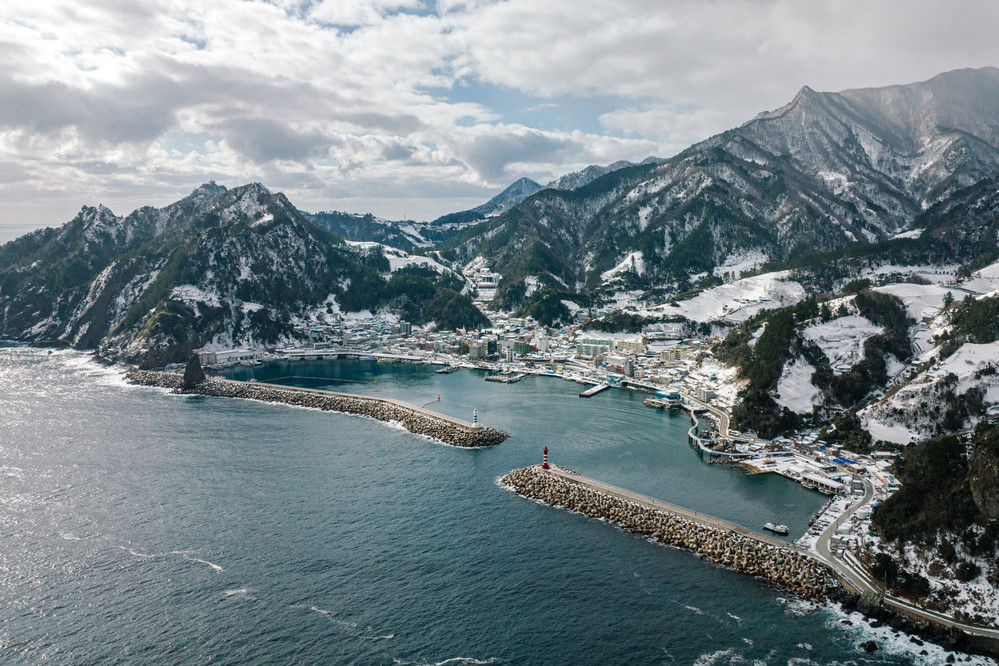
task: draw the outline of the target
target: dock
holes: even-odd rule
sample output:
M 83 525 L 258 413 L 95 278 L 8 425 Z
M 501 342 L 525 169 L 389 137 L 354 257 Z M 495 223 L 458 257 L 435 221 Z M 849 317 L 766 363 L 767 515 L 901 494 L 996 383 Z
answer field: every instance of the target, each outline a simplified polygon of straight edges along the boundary
M 580 393 L 579 392 L 579 397 L 588 398 L 593 396 L 601 392 L 610 388 L 610 384 L 603 383 L 594 386 Z
M 496 374 L 485 377 L 485 381 L 504 383 L 509 384 L 521 381 L 526 375 L 522 373 L 517 374 Z

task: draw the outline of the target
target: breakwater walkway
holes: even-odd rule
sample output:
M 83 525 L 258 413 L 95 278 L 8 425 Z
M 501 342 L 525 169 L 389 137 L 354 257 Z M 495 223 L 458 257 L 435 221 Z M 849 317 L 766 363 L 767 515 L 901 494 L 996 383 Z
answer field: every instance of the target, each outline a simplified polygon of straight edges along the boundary
M 503 478 L 503 483 L 513 488 L 518 494 L 614 523 L 634 533 L 648 536 L 662 543 L 691 551 L 706 559 L 740 572 L 765 578 L 781 588 L 810 600 L 823 600 L 834 582 L 833 574 L 826 566 L 786 543 L 723 520 L 695 512 L 580 476 L 570 471 L 553 466 L 546 470 L 537 465 L 512 471 Z
M 469 423 L 396 400 L 328 391 L 254 382 L 245 382 L 209 377 L 196 386 L 183 392 L 219 397 L 232 397 L 279 403 L 368 417 L 383 421 L 398 422 L 410 432 L 431 437 L 447 444 L 460 447 L 479 447 L 495 445 L 507 439 L 508 434 L 500 430 Z M 125 375 L 128 382 L 182 391 L 182 374 L 137 370 L 131 370 Z

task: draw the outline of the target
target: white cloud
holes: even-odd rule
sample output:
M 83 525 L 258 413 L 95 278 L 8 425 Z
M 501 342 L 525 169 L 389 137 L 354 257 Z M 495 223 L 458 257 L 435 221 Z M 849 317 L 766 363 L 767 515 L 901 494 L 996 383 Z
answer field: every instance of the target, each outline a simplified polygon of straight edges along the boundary
M 191 0 L 6 0 L 0 23 L 0 211 L 7 220 L 54 224 L 67 220 L 66 205 L 113 201 L 119 209 L 170 202 L 210 177 L 232 185 L 255 179 L 304 197 L 303 205 L 368 210 L 384 215 L 434 216 L 490 196 L 521 174 L 544 180 L 587 164 L 665 155 L 784 103 L 805 83 L 819 90 L 916 81 L 955 67 L 999 64 L 999 49 L 990 29 L 999 22 L 999 6 L 967 0 L 814 3 L 785 0 L 700 0 L 599 2 L 595 0 L 323 0 L 217 0 L 207 3 Z M 593 110 L 586 131 L 564 127 L 550 119 L 586 116 L 589 97 L 620 100 L 618 108 Z M 519 94 L 516 111 L 531 110 L 531 125 L 502 103 L 504 90 Z

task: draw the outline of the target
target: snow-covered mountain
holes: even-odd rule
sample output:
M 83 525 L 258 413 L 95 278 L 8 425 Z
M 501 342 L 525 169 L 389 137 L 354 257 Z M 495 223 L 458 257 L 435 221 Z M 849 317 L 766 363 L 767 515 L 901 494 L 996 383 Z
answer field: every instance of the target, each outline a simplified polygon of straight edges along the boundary
M 824 94 L 804 87 L 789 104 L 696 145 L 665 162 L 619 167 L 569 191 L 548 187 L 500 217 L 477 238 L 461 247 L 466 260 L 479 253 L 514 284 L 533 274 L 554 287 L 571 290 L 599 287 L 606 273 L 639 251 L 645 270 L 638 283 L 646 288 L 685 287 L 692 276 L 713 272 L 721 266 L 738 265 L 748 254 L 774 263 L 809 253 L 837 250 L 854 244 L 884 241 L 912 228 L 919 214 L 964 189 L 999 173 L 999 115 L 999 69 L 953 71 L 918 84 Z
M 337 324 L 341 312 L 390 308 L 416 322 L 435 321 L 446 327 L 483 324 L 485 319 L 461 291 L 465 285 L 457 273 L 429 259 L 411 270 L 404 252 L 394 251 L 395 264 L 375 245 L 351 245 L 311 222 L 281 194 L 274 194 L 258 183 L 227 190 L 212 183 L 196 189 L 189 197 L 161 209 L 145 207 L 121 218 L 105 207 L 86 207 L 64 227 L 32 233 L 0 248 L 0 337 L 27 340 L 61 340 L 81 348 L 96 348 L 104 356 L 152 367 L 187 358 L 193 348 L 262 344 L 304 339 L 312 327 Z

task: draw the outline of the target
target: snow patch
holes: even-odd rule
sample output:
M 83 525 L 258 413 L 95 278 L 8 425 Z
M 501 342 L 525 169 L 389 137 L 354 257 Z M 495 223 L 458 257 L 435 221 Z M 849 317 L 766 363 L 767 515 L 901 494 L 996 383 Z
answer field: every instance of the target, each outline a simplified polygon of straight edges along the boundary
M 776 400 L 779 404 L 799 414 L 812 412 L 814 406 L 822 404 L 821 391 L 811 383 L 811 378 L 816 369 L 805 359 L 799 357 L 786 364 L 777 385 L 777 390 L 780 397 Z
M 832 366 L 839 373 L 859 362 L 863 357 L 863 344 L 869 338 L 883 332 L 883 328 L 860 316 L 850 315 L 805 328 L 802 334 L 805 339 L 816 343 L 829 359 Z
M 175 287 L 171 292 L 171 299 L 182 302 L 189 303 L 202 302 L 217 308 L 221 304 L 218 295 L 213 292 L 207 292 L 193 285 L 188 284 Z
M 601 274 L 601 279 L 606 281 L 617 276 L 622 273 L 632 271 L 639 275 L 644 274 L 646 266 L 642 251 L 636 251 L 629 254 L 615 267 Z

